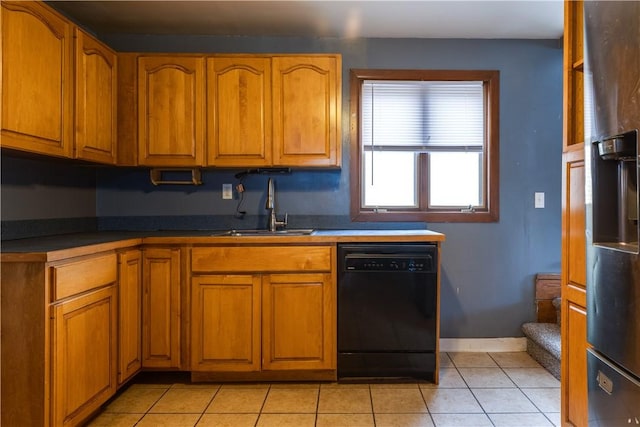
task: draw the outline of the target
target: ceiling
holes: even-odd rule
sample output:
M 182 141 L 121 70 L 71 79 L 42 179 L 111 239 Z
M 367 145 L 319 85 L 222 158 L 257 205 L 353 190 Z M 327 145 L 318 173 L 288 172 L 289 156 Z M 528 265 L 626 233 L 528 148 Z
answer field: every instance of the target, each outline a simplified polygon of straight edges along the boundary
M 164 34 L 323 37 L 356 38 L 365 37 L 398 38 L 482 38 L 559 39 L 563 32 L 563 0 L 506 0 L 498 1 L 476 0 L 380 1 L 300 0 L 274 1 L 270 0 L 250 1 L 155 1 L 51 1 L 52 5 L 73 19 L 99 34 L 119 33 L 134 34 Z

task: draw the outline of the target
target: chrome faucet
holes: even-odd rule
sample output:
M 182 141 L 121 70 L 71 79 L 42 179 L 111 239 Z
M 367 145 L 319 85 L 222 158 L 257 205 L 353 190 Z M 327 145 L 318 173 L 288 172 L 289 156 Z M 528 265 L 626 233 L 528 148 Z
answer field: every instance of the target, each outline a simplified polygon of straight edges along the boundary
M 285 213 L 285 217 L 283 221 L 277 221 L 275 198 L 274 182 L 272 178 L 269 178 L 267 192 L 266 205 L 265 209 L 269 210 L 269 214 L 267 223 L 267 227 L 270 232 L 276 232 L 278 227 L 286 227 L 288 220 L 288 215 L 289 214 Z

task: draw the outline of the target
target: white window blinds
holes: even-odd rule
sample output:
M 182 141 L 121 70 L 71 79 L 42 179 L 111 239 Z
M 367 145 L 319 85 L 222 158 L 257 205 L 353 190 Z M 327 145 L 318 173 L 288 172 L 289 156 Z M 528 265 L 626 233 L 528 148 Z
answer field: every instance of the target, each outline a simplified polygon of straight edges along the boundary
M 485 109 L 483 81 L 379 81 L 369 80 L 363 82 L 361 101 L 361 139 L 364 150 L 429 152 L 434 151 L 483 151 L 485 138 Z

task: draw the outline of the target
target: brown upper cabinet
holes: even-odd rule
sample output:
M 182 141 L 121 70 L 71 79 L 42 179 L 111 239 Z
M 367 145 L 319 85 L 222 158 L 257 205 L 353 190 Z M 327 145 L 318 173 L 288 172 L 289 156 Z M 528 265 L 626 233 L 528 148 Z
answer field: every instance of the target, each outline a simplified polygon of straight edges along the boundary
M 205 122 L 204 111 L 205 89 L 204 57 L 182 56 L 139 56 L 138 64 L 138 164 L 148 166 L 202 166 L 204 162 L 204 142 Z
M 2 80 L 2 147 L 46 155 L 87 160 L 101 163 L 114 164 L 116 160 L 116 120 L 117 92 L 116 53 L 75 26 L 41 2 L 6 2 L 2 1 L 2 44 L 3 57 Z
M 341 99 L 341 57 L 337 55 L 303 55 L 277 56 L 239 55 L 212 55 L 206 57 L 206 90 L 204 58 L 188 56 L 142 55 L 138 57 L 137 67 L 138 137 L 138 165 L 174 167 L 195 166 L 245 167 L 249 166 L 336 167 L 341 165 L 340 103 Z
M 216 55 L 122 53 L 118 54 L 83 31 L 42 2 L 2 1 L 2 104 L 1 119 L 2 147 L 46 155 L 128 166 L 177 167 L 217 166 L 222 167 L 341 167 L 341 56 L 337 54 L 265 55 L 232 54 Z
M 207 145 L 208 151 L 207 164 L 219 166 L 267 166 L 272 164 L 271 68 L 271 58 L 259 57 L 232 56 L 232 57 L 207 58 L 207 118 L 208 127 Z
M 2 147 L 48 155 L 63 157 L 72 157 L 73 127 L 72 102 L 73 98 L 72 67 L 72 25 L 49 7 L 37 2 L 18 2 L 2 1 L 1 7 L 2 43 L 2 118 L 1 123 Z
M 76 27 L 75 34 L 75 55 L 76 67 L 75 120 L 76 124 L 75 157 L 107 164 L 114 164 L 116 160 L 117 126 L 116 118 L 117 98 L 117 55 L 110 48 L 94 39 Z
M 341 110 L 341 58 L 337 55 L 319 55 L 317 56 L 282 56 L 273 58 L 273 114 L 274 164 L 278 166 L 341 166 L 341 134 L 340 130 Z
M 207 99 L 208 131 L 208 166 L 272 166 L 333 167 L 340 166 L 341 158 L 340 121 L 341 101 L 341 57 L 337 55 L 316 55 L 266 56 L 255 55 L 251 56 L 216 56 L 207 59 L 208 95 Z

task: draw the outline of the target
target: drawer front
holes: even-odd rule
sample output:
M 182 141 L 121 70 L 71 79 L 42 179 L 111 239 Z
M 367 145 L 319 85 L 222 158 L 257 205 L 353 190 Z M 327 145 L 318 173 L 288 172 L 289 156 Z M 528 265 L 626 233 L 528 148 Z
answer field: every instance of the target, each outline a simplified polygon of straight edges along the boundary
M 58 300 L 102 286 L 116 282 L 117 278 L 117 258 L 115 253 L 111 253 L 106 255 L 94 257 L 51 267 L 52 301 Z
M 192 272 L 239 272 L 310 271 L 331 271 L 332 246 L 263 246 L 249 247 L 235 246 L 233 247 L 197 247 L 192 249 Z

